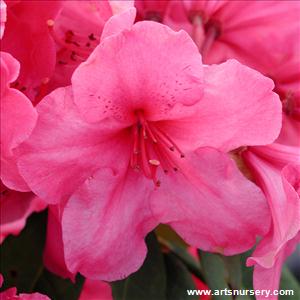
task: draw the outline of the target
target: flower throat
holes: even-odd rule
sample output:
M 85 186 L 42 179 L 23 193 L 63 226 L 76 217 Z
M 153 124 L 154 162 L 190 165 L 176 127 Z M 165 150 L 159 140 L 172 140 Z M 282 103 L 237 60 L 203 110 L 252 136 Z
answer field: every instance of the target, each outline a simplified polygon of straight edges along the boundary
M 160 186 L 160 182 L 157 178 L 157 168 L 161 166 L 165 174 L 169 173 L 171 171 L 177 172 L 179 170 L 177 162 L 177 156 L 180 158 L 185 158 L 184 154 L 171 138 L 165 133 L 153 122 L 147 121 L 144 117 L 143 111 L 139 110 L 135 112 L 137 118 L 137 122 L 132 127 L 133 143 L 133 147 L 131 155 L 130 164 L 132 168 L 138 171 L 142 171 L 145 176 L 153 181 L 156 186 Z

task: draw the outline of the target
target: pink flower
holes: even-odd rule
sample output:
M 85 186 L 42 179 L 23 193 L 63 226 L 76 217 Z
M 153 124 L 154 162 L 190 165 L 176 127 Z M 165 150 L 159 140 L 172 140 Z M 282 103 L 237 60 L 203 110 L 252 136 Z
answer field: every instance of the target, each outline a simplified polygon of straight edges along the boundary
M 45 300 L 51 300 L 48 297 L 39 293 L 25 294 L 24 293 L 17 295 L 17 289 L 14 287 L 12 287 L 0 293 L 0 299 L 3 300 Z M 1 273 L 0 275 L 0 286 L 1 288 L 3 281 L 3 277 Z
M 16 164 L 17 157 L 13 150 L 30 135 L 36 123 L 37 114 L 30 101 L 24 94 L 17 90 L 9 87 L 10 83 L 16 80 L 18 76 L 20 68 L 19 62 L 9 54 L 1 51 L 1 121 L 1 179 L 8 188 L 20 191 L 28 191 L 30 190 L 19 173 Z
M 259 189 L 251 182 L 246 180 L 229 157 L 223 153 L 244 145 L 261 145 L 272 142 L 280 132 L 281 106 L 277 95 L 272 92 L 273 84 L 271 80 L 233 60 L 217 66 L 203 67 L 197 48 L 184 31 L 176 33 L 165 26 L 152 22 L 139 22 L 127 30 L 103 40 L 86 61 L 77 68 L 72 77 L 72 86 L 58 89 L 46 97 L 37 107 L 39 118 L 32 135 L 19 149 L 22 154 L 19 164 L 19 170 L 35 193 L 50 203 L 62 202 L 65 206 L 62 212 L 62 232 L 65 262 L 71 274 L 78 272 L 91 279 L 116 280 L 124 277 L 138 269 L 146 256 L 145 235 L 159 223 L 167 223 L 173 228 L 190 244 L 208 251 L 219 252 L 229 255 L 245 251 L 255 244 L 256 235 L 265 233 L 269 225 L 269 215 L 265 201 Z
M 263 289 L 278 290 L 282 265 L 287 257 L 291 254 L 300 240 L 300 200 L 299 196 L 300 188 L 300 164 L 289 164 L 281 170 L 273 166 L 266 160 L 248 150 L 244 155 L 247 162 L 255 173 L 257 181 L 265 193 L 269 204 L 272 216 L 272 225 L 269 232 L 260 242 L 253 254 L 247 261 L 248 266 L 254 266 L 254 289 Z M 273 296 L 267 299 L 276 300 L 278 296 Z M 264 299 L 264 296 L 257 296 L 257 300 Z
M 135 18 L 135 9 L 130 7 L 134 4 L 126 0 L 121 6 L 119 1 L 64 1 L 60 12 L 55 19 L 48 19 L 47 22 L 50 34 L 56 42 L 57 47 L 55 72 L 48 85 L 48 90 L 52 90 L 58 87 L 69 85 L 71 78 L 73 72 L 79 64 L 86 60 L 91 53 L 104 37 L 122 30 L 131 27 Z
M 14 87 L 25 93 L 30 99 L 34 100 L 36 96 L 41 90 L 52 75 L 54 70 L 56 57 L 55 52 L 55 44 L 49 33 L 46 21 L 51 18 L 53 19 L 60 9 L 61 1 L 23 1 L 7 1 L 7 19 L 5 33 L 1 42 L 1 49 L 13 55 L 20 63 L 22 67 L 18 78 L 14 78 Z
M 9 234 L 18 235 L 25 225 L 27 217 L 33 212 L 36 212 L 44 209 L 46 204 L 42 201 L 32 193 L 23 193 L 7 189 L 1 182 L 1 200 L 0 205 L 1 211 L 0 234 L 0 245 Z

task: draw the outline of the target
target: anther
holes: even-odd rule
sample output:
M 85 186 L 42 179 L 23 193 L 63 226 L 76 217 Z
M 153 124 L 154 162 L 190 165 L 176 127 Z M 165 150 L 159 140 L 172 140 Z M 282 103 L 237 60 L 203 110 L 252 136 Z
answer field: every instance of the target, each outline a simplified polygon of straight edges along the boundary
M 47 26 L 52 27 L 53 27 L 55 23 L 53 19 L 48 19 L 46 23 L 47 23 Z
M 157 160 L 155 159 L 151 159 L 150 158 L 149 163 L 154 166 L 159 166 L 160 164 L 161 163 Z

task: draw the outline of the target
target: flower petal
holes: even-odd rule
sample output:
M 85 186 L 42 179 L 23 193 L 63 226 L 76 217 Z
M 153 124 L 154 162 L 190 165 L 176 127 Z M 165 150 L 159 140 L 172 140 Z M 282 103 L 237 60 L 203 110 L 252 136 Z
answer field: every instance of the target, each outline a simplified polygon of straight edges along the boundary
M 296 246 L 300 241 L 300 233 L 298 236 L 292 240 L 289 241 L 280 251 L 277 255 L 276 262 L 275 260 L 273 266 L 269 268 L 265 268 L 257 263 L 254 267 L 253 278 L 253 285 L 256 290 L 270 290 L 272 294 L 274 290 L 279 290 L 281 273 L 283 264 L 285 260 L 294 250 Z M 256 298 L 258 300 L 266 300 L 264 299 L 272 300 L 276 300 L 279 298 L 273 294 L 267 297 L 261 295 L 257 295 Z
M 274 86 L 271 80 L 257 72 L 241 64 L 234 60 L 229 60 L 221 65 L 206 66 L 204 70 L 204 76 L 205 86 L 203 99 L 197 103 L 197 110 L 194 116 L 175 121 L 169 133 L 172 138 L 177 139 L 179 144 L 188 144 L 193 145 L 194 149 L 198 147 L 213 147 L 225 151 L 229 151 L 244 145 L 263 145 L 271 143 L 278 136 L 281 126 L 281 104 L 278 95 L 272 92 Z M 190 134 L 183 134 L 188 131 Z
M 131 29 L 134 23 L 136 15 L 136 10 L 135 8 L 131 8 L 121 13 L 120 14 L 114 15 L 105 23 L 102 33 L 101 37 L 101 41 L 105 38 L 118 33 L 126 29 L 129 30 Z
M 283 175 L 275 167 L 258 157 L 250 151 L 248 151 L 243 154 L 246 161 L 253 170 L 257 180 L 266 195 L 271 212 L 273 223 L 271 229 L 266 237 L 260 242 L 252 256 L 252 257 L 247 260 L 248 265 L 258 264 L 265 268 L 271 268 L 275 263 L 280 251 L 288 241 L 294 238 L 300 230 L 300 205 L 299 196 L 293 187 Z
M 151 206 L 154 215 L 163 223 L 167 223 L 173 228 L 191 245 L 206 251 L 217 252 L 227 255 L 231 255 L 243 252 L 252 247 L 255 243 L 256 236 L 263 234 L 268 230 L 270 221 L 267 205 L 262 193 L 254 184 L 246 179 L 238 170 L 234 163 L 227 155 L 212 148 L 200 148 L 194 153 L 189 153 L 180 166 L 180 171 L 175 174 L 169 174 L 161 179 L 161 185 L 159 189 L 152 193 Z
M 145 237 L 158 223 L 153 219 L 149 206 L 148 199 L 153 183 L 131 169 L 117 174 L 108 169 L 102 169 L 97 172 L 81 186 L 72 196 L 67 204 L 63 213 L 62 224 L 66 263 L 69 269 L 74 273 L 79 272 L 88 278 L 109 281 L 121 279 L 135 271 L 141 266 L 146 255 L 146 246 L 144 242 Z
M 18 156 L 14 153 L 14 149 L 26 139 L 31 133 L 36 123 L 37 117 L 37 112 L 28 98 L 23 94 L 17 90 L 9 88 L 9 84 L 18 76 L 20 65 L 10 54 L 1 52 L 1 122 L 1 162 L 2 166 L 1 171 L 1 179 L 7 187 L 20 191 L 30 191 L 24 180 L 20 175 L 17 169 L 16 162 Z
M 194 104 L 201 99 L 202 91 L 202 67 L 201 58 L 196 47 L 186 32 L 175 32 L 163 25 L 153 22 L 138 22 L 128 31 L 124 31 L 105 40 L 96 48 L 87 61 L 81 64 L 73 74 L 72 81 L 75 101 L 85 119 L 92 122 L 97 121 L 109 116 L 131 123 L 135 121 L 134 110 L 143 109 L 146 120 L 166 119 L 177 103 L 185 106 Z M 180 113 L 186 115 L 183 107 Z
M 122 129 L 122 125 L 110 122 L 109 120 L 104 121 L 99 124 L 88 124 L 81 119 L 73 102 L 71 87 L 56 90 L 45 98 L 37 107 L 39 116 L 37 124 L 31 136 L 19 149 L 20 154 L 19 167 L 20 172 L 32 190 L 43 199 L 49 203 L 56 203 L 63 199 L 67 199 L 78 187 L 82 183 L 98 168 L 102 166 L 109 166 L 127 164 L 129 160 L 129 153 L 126 157 L 130 144 L 126 142 L 127 132 L 116 135 L 116 131 Z M 116 153 L 121 153 L 124 160 L 116 159 Z
M 64 256 L 64 252 L 62 236 L 61 220 L 62 208 L 58 205 L 50 205 L 48 209 L 47 234 L 45 249 L 43 255 L 43 260 L 45 265 L 47 269 L 61 277 L 66 278 L 70 278 L 73 282 L 75 278 L 75 274 L 73 274 L 67 269 Z

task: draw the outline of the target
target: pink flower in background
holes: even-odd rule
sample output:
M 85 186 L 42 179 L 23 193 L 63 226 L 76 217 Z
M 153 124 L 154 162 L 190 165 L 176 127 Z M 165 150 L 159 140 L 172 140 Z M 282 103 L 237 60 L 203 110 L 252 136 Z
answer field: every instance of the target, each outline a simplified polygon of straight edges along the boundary
M 271 143 L 279 133 L 281 118 L 281 106 L 277 95 L 272 92 L 273 82 L 258 73 L 232 60 L 218 66 L 203 67 L 198 50 L 185 32 L 176 33 L 164 26 L 153 22 L 140 22 L 127 30 L 103 40 L 88 59 L 77 68 L 73 75 L 71 87 L 57 89 L 43 100 L 37 107 L 39 119 L 32 136 L 18 149 L 22 156 L 19 162 L 19 169 L 32 190 L 43 199 L 53 204 L 61 200 L 65 207 L 61 213 L 63 247 L 66 266 L 71 273 L 79 272 L 91 279 L 113 280 L 122 278 L 138 269 L 146 256 L 144 236 L 160 222 L 169 224 L 188 242 L 207 251 L 219 252 L 229 255 L 245 251 L 255 243 L 256 236 L 265 233 L 269 226 L 269 216 L 265 201 L 259 189 L 240 174 L 233 161 L 224 153 L 244 145 L 261 145 Z
M 56 43 L 57 47 L 55 72 L 48 85 L 48 90 L 51 91 L 58 87 L 65 86 L 70 84 L 71 76 L 73 72 L 79 64 L 86 60 L 91 53 L 104 37 L 132 26 L 135 18 L 135 10 L 132 2 L 128 1 L 63 1 L 60 13 L 53 19 L 49 19 L 47 22 L 50 34 Z
M 14 78 L 14 87 L 25 93 L 32 101 L 40 93 L 44 86 L 52 75 L 54 71 L 56 56 L 55 44 L 49 32 L 47 24 L 47 20 L 54 17 L 58 12 L 61 5 L 61 1 L 6 1 L 7 5 L 7 19 L 5 33 L 1 42 L 1 49 L 13 55 L 20 63 L 22 67 L 18 78 Z
M 276 91 L 280 96 L 283 103 L 283 109 L 289 115 L 299 120 L 300 113 L 299 76 L 300 78 L 299 42 L 297 37 L 300 36 L 300 5 L 299 1 L 194 1 L 187 0 L 183 1 L 135 1 L 138 12 L 138 16 L 142 19 L 152 19 L 163 23 L 175 30 L 184 29 L 190 34 L 202 54 L 204 62 L 209 64 L 220 63 L 230 58 L 234 58 L 247 65 L 256 69 L 274 80 Z
M 30 101 L 23 93 L 9 86 L 11 82 L 15 81 L 18 76 L 20 68 L 19 62 L 9 54 L 4 52 L 1 52 L 1 116 L 1 179 L 8 188 L 20 191 L 30 191 L 30 190 L 19 173 L 16 164 L 17 157 L 14 152 L 14 149 L 30 135 L 36 123 L 37 114 Z
M 253 47 L 261 45 L 266 45 L 267 50 L 270 45 L 277 45 L 279 37 L 288 36 L 291 30 L 300 30 L 299 21 L 298 23 L 300 6 L 297 1 L 240 1 L 236 2 L 230 1 L 195 1 L 186 0 L 182 1 L 169 1 L 162 22 L 168 25 L 175 30 L 185 29 L 193 38 L 199 49 L 204 55 L 204 62 L 209 63 L 221 62 L 229 58 L 235 58 L 244 60 L 248 55 L 251 57 L 261 57 L 262 53 L 252 51 Z M 160 11 L 161 6 L 157 4 L 156 11 Z M 289 45 L 281 45 L 287 49 Z M 247 35 L 247 39 L 243 38 Z M 263 46 L 258 49 L 263 49 Z
M 26 294 L 22 293 L 18 295 L 17 294 L 17 290 L 14 286 L 13 288 L 10 288 L 2 292 L 0 292 L 0 299 L 3 300 L 51 300 L 48 297 L 39 293 Z M 3 277 L 0 273 L 0 287 L 2 286 L 3 282 Z
M 299 147 L 296 158 L 299 164 L 290 164 L 281 169 L 273 166 L 270 159 L 260 155 L 254 154 L 253 151 L 245 151 L 244 157 L 248 165 L 254 172 L 257 181 L 263 190 L 267 198 L 272 216 L 272 225 L 269 232 L 259 243 L 256 249 L 252 255 L 247 261 L 247 266 L 254 266 L 254 289 L 261 289 L 278 290 L 282 266 L 285 260 L 293 251 L 300 240 L 300 200 L 299 196 L 300 188 L 300 164 Z M 267 299 L 276 300 L 277 296 L 273 295 Z M 265 296 L 257 296 L 257 300 L 265 299 Z M 281 161 L 282 154 L 279 150 L 279 161 Z M 274 157 L 277 149 L 272 148 Z

